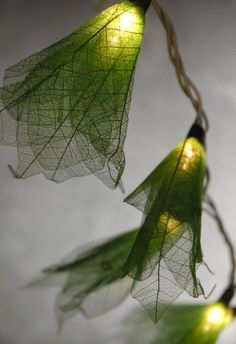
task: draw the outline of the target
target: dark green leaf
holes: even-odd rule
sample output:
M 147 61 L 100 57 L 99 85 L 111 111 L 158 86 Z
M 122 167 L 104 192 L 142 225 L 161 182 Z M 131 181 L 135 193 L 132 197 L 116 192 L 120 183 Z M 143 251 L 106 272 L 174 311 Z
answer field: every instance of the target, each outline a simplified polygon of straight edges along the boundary
M 160 164 L 135 191 L 124 200 L 141 210 L 145 215 L 144 220 L 129 257 L 123 270 L 136 280 L 133 291 L 133 296 L 140 301 L 155 322 L 160 318 L 164 310 L 185 290 L 194 297 L 203 294 L 203 290 L 196 276 L 196 268 L 202 260 L 202 255 L 200 242 L 203 183 L 205 172 L 205 155 L 203 147 L 196 138 L 191 137 L 180 143 Z
M 111 188 L 118 186 L 124 168 L 125 162 L 123 147 L 126 134 L 134 71 L 142 40 L 144 25 L 144 11 L 138 6 L 129 1 L 125 1 L 109 8 L 64 39 L 9 68 L 5 73 L 4 86 L 0 91 L 1 120 L 0 125 L 1 143 L 17 145 L 18 151 L 18 168 L 13 172 L 17 178 L 24 178 L 39 173 L 44 173 L 47 178 L 56 182 L 60 182 L 71 177 L 87 175 L 93 173 Z

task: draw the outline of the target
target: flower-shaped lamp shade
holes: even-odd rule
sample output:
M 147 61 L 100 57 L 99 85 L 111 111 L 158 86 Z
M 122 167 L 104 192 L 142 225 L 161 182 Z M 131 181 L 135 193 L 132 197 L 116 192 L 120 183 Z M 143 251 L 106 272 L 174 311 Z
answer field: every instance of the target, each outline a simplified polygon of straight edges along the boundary
M 178 297 L 181 292 L 185 290 L 194 297 L 203 294 L 202 286 L 196 276 L 196 270 L 202 259 L 202 254 L 200 241 L 201 233 L 201 223 L 203 184 L 205 173 L 205 153 L 203 145 L 194 137 L 188 137 L 175 148 L 144 181 L 138 188 L 124 200 L 136 207 L 144 213 L 143 223 L 124 268 L 124 272 L 137 280 L 133 293 L 134 297 L 138 299 L 151 316 L 154 321 L 158 320 L 166 307 Z
M 42 275 L 38 278 L 32 281 L 28 286 L 33 287 L 62 287 L 57 297 L 56 304 L 56 313 L 59 329 L 65 320 L 81 311 L 85 316 L 90 317 L 99 315 L 115 307 L 127 297 L 131 290 L 133 282 L 128 276 L 122 278 L 122 270 L 138 231 L 136 228 L 135 230 L 124 233 L 101 244 L 93 246 L 84 250 L 80 248 L 58 265 L 55 265 L 43 270 Z
M 140 344 L 195 344 L 215 344 L 219 335 L 225 327 L 231 323 L 233 319 L 233 311 L 221 303 L 214 303 L 212 304 L 202 304 L 198 305 L 190 304 L 179 304 L 171 307 L 157 324 L 152 324 L 146 314 L 137 309 L 129 314 L 125 319 L 122 327 L 123 331 L 123 340 L 124 344 L 129 344 L 133 343 Z
M 5 71 L 4 85 L 0 90 L 0 139 L 3 144 L 17 145 L 18 151 L 18 167 L 12 171 L 16 177 L 23 178 L 42 172 L 48 179 L 59 182 L 72 177 L 94 174 L 112 189 L 118 185 L 125 165 L 123 146 L 126 134 L 134 73 L 143 35 L 145 11 L 137 2 L 124 1 L 119 4 L 110 7 L 68 36 L 49 47 L 23 60 Z

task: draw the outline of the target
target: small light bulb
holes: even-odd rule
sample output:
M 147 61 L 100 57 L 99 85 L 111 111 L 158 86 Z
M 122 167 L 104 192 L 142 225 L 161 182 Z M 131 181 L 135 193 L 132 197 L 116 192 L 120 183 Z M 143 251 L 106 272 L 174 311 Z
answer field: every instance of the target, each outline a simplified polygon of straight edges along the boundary
M 187 154 L 187 157 L 191 158 L 192 157 L 194 153 L 193 153 L 192 149 L 190 149 L 188 150 L 186 156 Z
M 205 322 L 204 327 L 205 332 L 207 332 L 213 328 L 214 327 L 221 327 L 225 326 L 231 321 L 233 317 L 232 310 L 227 308 L 222 304 L 219 303 L 209 308 L 206 314 Z
M 124 31 L 130 28 L 132 24 L 132 20 L 133 22 L 135 15 L 136 17 L 135 13 L 134 13 L 127 12 L 122 15 L 121 14 L 120 21 L 120 27 L 121 31 Z
M 109 38 L 110 42 L 114 47 L 118 44 L 122 43 L 123 38 L 127 38 L 129 36 L 126 36 L 127 32 L 134 33 L 139 29 L 139 24 L 138 26 L 139 20 L 139 15 L 140 15 L 137 11 L 129 12 L 127 11 L 120 15 L 117 20 L 113 23 L 114 25 L 112 33 L 110 37 Z
M 190 164 L 190 163 L 194 162 L 194 161 L 197 156 L 197 150 L 196 152 L 197 146 L 195 148 L 194 143 L 191 139 L 188 139 L 185 146 L 184 151 L 183 158 L 183 162 L 182 166 L 183 170 L 187 170 L 189 168 Z
M 225 316 L 225 312 L 223 308 L 219 306 L 214 306 L 213 308 L 209 310 L 207 317 L 208 322 L 212 324 L 219 324 L 223 321 Z
M 181 224 L 181 222 L 180 221 L 169 214 L 167 213 L 165 213 L 161 215 L 159 220 L 161 225 L 165 227 L 164 228 L 168 233 L 172 232 L 174 233 Z
M 189 139 L 186 143 L 185 150 L 185 154 L 187 158 L 191 158 L 193 157 L 195 152 L 194 151 L 194 146 L 192 142 L 188 142 L 190 141 Z

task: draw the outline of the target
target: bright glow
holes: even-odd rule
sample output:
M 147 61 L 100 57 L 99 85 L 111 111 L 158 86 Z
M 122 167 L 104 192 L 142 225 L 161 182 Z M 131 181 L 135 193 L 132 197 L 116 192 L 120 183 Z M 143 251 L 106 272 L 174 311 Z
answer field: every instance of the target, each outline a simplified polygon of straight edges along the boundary
M 118 43 L 119 40 L 118 37 L 112 37 L 112 43 Z
M 115 22 L 114 20 L 113 34 L 110 40 L 111 44 L 115 46 L 118 44 L 122 44 L 121 43 L 124 38 L 128 39 L 127 33 L 138 33 L 140 30 L 140 13 L 136 12 L 135 13 L 135 8 L 132 12 L 125 12 L 119 16 Z
M 192 150 L 193 149 L 188 149 L 187 154 L 186 152 L 187 157 L 191 158 L 194 154 Z
M 190 165 L 198 155 L 197 150 L 199 144 L 195 144 L 194 146 L 195 140 L 194 142 L 192 138 L 189 138 L 185 144 L 182 161 L 183 162 L 182 166 L 183 170 L 187 170 Z
M 136 14 L 135 13 L 127 12 L 123 14 L 122 14 L 120 18 L 120 29 L 121 31 L 125 31 L 131 28 L 136 18 Z
M 177 229 L 181 224 L 181 222 L 177 219 L 172 216 L 168 213 L 165 213 L 160 216 L 160 222 L 161 226 L 164 226 L 164 229 L 169 232 L 171 232 Z
M 215 327 L 222 327 L 228 324 L 233 318 L 232 310 L 227 308 L 223 305 L 223 304 L 219 303 L 212 306 L 207 310 L 206 315 L 204 326 L 204 329 L 206 332 L 210 330 Z
M 225 310 L 221 307 L 219 306 L 215 306 L 211 309 L 210 309 L 207 315 L 207 321 L 212 324 L 219 324 L 223 321 L 225 314 Z

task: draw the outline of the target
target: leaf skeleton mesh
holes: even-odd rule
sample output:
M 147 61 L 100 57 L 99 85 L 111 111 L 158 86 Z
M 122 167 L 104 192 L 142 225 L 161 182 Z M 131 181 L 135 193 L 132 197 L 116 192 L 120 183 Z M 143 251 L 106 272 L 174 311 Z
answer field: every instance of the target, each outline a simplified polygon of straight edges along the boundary
M 139 301 L 142 306 L 149 314 L 152 320 L 155 322 L 159 321 L 163 314 L 178 297 L 186 290 L 191 296 L 196 297 L 205 294 L 199 280 L 195 277 L 195 265 L 193 268 L 194 274 L 191 270 L 190 263 L 189 261 L 191 256 L 192 242 L 189 235 L 191 231 L 188 231 L 183 235 L 184 229 L 177 239 L 174 245 L 167 250 L 155 265 L 153 264 L 155 267 L 150 276 L 141 281 L 137 280 L 135 282 L 132 289 L 132 296 Z
M 0 90 L 0 108 L 1 114 L 0 129 L 1 143 L 11 145 L 17 145 L 18 151 L 18 166 L 14 174 L 19 178 L 24 178 L 35 174 L 42 173 L 49 179 L 57 182 L 61 182 L 71 177 L 94 174 L 112 189 L 118 185 L 124 169 L 125 161 L 123 147 L 127 129 L 129 111 L 135 66 L 140 49 L 144 26 L 144 13 L 142 9 L 127 0 L 109 8 L 62 40 L 43 50 L 23 60 L 5 71 L 4 85 Z M 127 14 L 130 23 L 125 22 Z
M 205 170 L 205 154 L 202 146 L 195 138 L 188 138 L 179 144 L 144 181 L 138 188 L 124 200 L 144 212 L 144 219 L 124 268 L 124 274 L 128 274 L 136 280 L 133 291 L 133 296 L 138 299 L 154 321 L 158 320 L 165 309 L 184 291 L 195 297 L 204 294 L 203 289 L 196 275 L 197 268 L 202 261 L 202 253 L 200 241 L 201 231 L 201 216 L 203 185 Z

